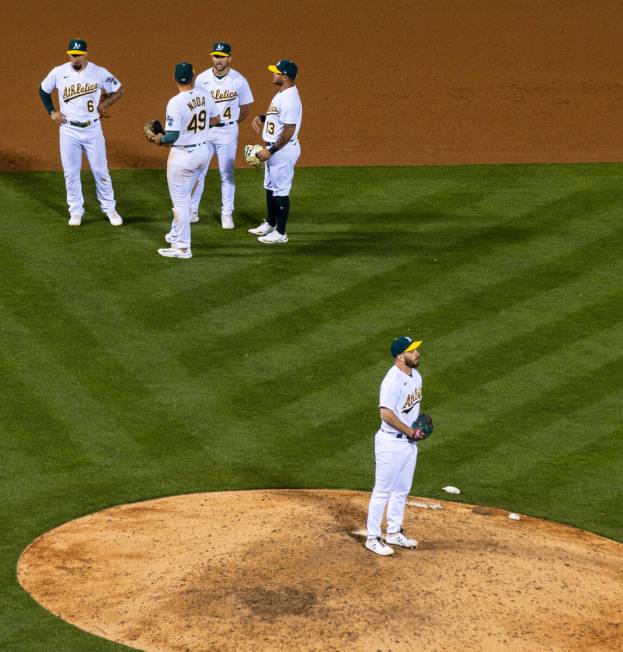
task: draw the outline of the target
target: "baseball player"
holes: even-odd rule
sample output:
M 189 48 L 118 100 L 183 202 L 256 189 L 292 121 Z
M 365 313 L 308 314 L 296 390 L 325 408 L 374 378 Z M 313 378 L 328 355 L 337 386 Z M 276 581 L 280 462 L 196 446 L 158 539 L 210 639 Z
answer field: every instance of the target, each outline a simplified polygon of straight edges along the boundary
M 234 229 L 233 219 L 235 188 L 234 167 L 239 131 L 238 125 L 248 116 L 250 106 L 253 102 L 253 97 L 247 80 L 237 71 L 231 68 L 231 45 L 225 42 L 214 43 L 212 54 L 213 67 L 199 74 L 195 80 L 195 86 L 203 88 L 210 92 L 220 111 L 220 120 L 210 132 L 209 139 L 216 154 L 221 180 L 221 194 L 222 198 L 221 221 L 222 229 Z M 205 174 L 198 179 L 192 194 L 191 223 L 199 222 L 198 212 L 205 181 Z
M 72 226 L 80 226 L 84 212 L 84 202 L 80 176 L 83 154 L 85 152 L 95 180 L 97 196 L 102 210 L 113 226 L 120 226 L 124 222 L 116 210 L 116 204 L 107 162 L 105 142 L 100 120 L 108 116 L 106 109 L 119 100 L 124 94 L 121 84 L 109 71 L 88 61 L 87 42 L 81 39 L 74 39 L 69 42 L 67 52 L 69 62 L 52 69 L 42 82 L 39 91 L 40 97 L 51 119 L 59 125 L 61 162 L 63 167 L 70 217 L 68 224 Z M 60 109 L 55 109 L 52 99 L 52 92 L 57 89 Z
M 278 86 L 279 90 L 272 100 L 266 114 L 257 116 L 252 120 L 252 125 L 256 132 L 261 133 L 267 147 L 257 152 L 257 158 L 265 162 L 265 174 L 264 187 L 266 191 L 267 217 L 259 226 L 248 231 L 252 235 L 259 236 L 258 241 L 267 244 L 288 243 L 286 228 L 290 208 L 289 195 L 292 185 L 295 165 L 301 153 L 298 137 L 302 120 L 302 104 L 295 82 L 298 70 L 294 62 L 286 58 L 267 68 L 273 73 L 273 83 Z
M 172 246 L 158 249 L 158 254 L 164 257 L 186 259 L 192 258 L 191 247 L 190 218 L 192 189 L 200 176 L 205 174 L 213 152 L 208 142 L 208 129 L 220 121 L 219 111 L 209 92 L 193 86 L 194 74 L 192 64 L 185 62 L 176 64 L 174 76 L 178 87 L 179 93 L 168 101 L 166 112 L 165 133 L 156 135 L 149 140 L 159 146 L 167 145 L 171 146 L 167 164 L 167 180 L 173 207 L 173 220 L 170 232 L 166 234 L 165 240 Z
M 402 524 L 406 500 L 411 488 L 416 464 L 418 450 L 416 441 L 425 437 L 420 430 L 413 429 L 411 425 L 419 414 L 422 395 L 422 379 L 417 370 L 420 355 L 417 350 L 422 341 L 413 341 L 410 337 L 402 336 L 393 341 L 390 350 L 395 362 L 383 379 L 380 390 L 380 410 L 381 426 L 375 436 L 375 483 L 369 504 L 366 548 L 381 556 L 391 555 L 394 551 L 388 544 L 411 548 L 417 547 L 417 541 L 406 536 L 402 529 Z M 387 533 L 384 544 L 381 538 L 381 522 L 387 505 Z

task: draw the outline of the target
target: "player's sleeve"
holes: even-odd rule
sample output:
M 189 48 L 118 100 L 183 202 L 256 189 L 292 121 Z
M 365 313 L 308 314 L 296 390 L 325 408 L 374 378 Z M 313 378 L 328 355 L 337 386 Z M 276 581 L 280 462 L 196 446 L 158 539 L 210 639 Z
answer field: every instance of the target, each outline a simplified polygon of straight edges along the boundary
M 244 77 L 241 77 L 238 91 L 239 103 L 240 105 L 244 105 L 248 104 L 253 103 L 254 99 L 249 85 L 247 81 Z
M 298 102 L 287 101 L 281 109 L 280 114 L 280 121 L 284 124 L 299 124 L 301 117 L 301 108 Z
M 46 94 L 51 94 L 56 87 L 56 76 L 57 68 L 53 68 L 48 74 L 41 83 L 41 88 Z
M 389 409 L 395 412 L 396 408 L 395 401 L 394 383 L 391 377 L 386 376 L 380 386 L 379 407 Z
M 209 107 L 209 116 L 210 118 L 218 116 L 220 117 L 220 111 L 217 106 L 210 93 L 207 94 L 207 95 Z
M 100 75 L 100 87 L 108 94 L 118 91 L 121 86 L 121 84 L 118 79 L 107 70 L 105 68 L 101 68 Z
M 165 132 L 170 131 L 175 131 L 182 132 L 182 111 L 178 108 L 173 100 L 170 100 L 167 105 L 165 122 L 164 126 Z

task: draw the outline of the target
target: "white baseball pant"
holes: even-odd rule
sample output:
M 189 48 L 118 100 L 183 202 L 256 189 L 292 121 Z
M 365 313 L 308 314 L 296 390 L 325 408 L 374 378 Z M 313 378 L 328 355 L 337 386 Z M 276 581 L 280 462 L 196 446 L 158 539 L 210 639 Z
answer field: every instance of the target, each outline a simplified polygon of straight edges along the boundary
M 291 190 L 294 173 L 294 167 L 301 153 L 300 145 L 298 141 L 290 141 L 290 142 L 272 155 L 265 164 L 265 170 L 264 189 L 272 191 L 274 197 L 283 196 L 288 196 Z
M 68 124 L 62 125 L 59 130 L 61 162 L 63 166 L 69 211 L 70 215 L 84 215 L 84 203 L 80 175 L 82 165 L 83 151 L 85 152 L 95 181 L 97 197 L 103 212 L 107 213 L 113 211 L 116 205 L 112 184 L 108 168 L 104 135 L 100 123 L 96 123 L 86 128 L 75 127 Z
M 393 435 L 380 430 L 375 434 L 375 458 L 376 462 L 375 483 L 369 505 L 367 524 L 368 538 L 381 537 L 381 524 L 386 505 L 387 507 L 387 533 L 395 533 L 401 531 L 406 500 L 411 488 L 416 465 L 418 451 L 416 443 L 412 443 L 404 437 L 400 439 Z
M 192 190 L 198 179 L 208 168 L 213 151 L 210 145 L 204 143 L 192 147 L 172 146 L 168 157 L 167 168 L 167 180 L 173 207 L 174 216 L 170 233 L 175 240 L 175 245 L 181 249 L 190 248 L 191 240 L 190 224 L 191 208 L 191 196 Z
M 221 213 L 232 214 L 234 210 L 235 184 L 234 171 L 234 167 L 237 145 L 237 137 L 226 143 L 210 143 L 217 157 L 217 162 L 221 180 Z M 205 185 L 207 170 L 197 181 L 192 193 L 192 202 L 191 209 L 193 213 L 197 213 Z

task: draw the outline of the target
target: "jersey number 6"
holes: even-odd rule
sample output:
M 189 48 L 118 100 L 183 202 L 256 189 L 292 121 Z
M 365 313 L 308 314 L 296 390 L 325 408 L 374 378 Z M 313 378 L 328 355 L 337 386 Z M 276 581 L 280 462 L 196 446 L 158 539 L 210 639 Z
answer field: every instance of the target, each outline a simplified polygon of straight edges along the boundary
M 187 131 L 194 131 L 195 133 L 199 130 L 204 130 L 206 125 L 206 111 L 204 110 L 197 115 L 194 115 L 187 127 Z
M 93 100 L 89 99 L 87 102 L 87 109 L 89 112 L 93 112 L 94 110 L 95 109 Z

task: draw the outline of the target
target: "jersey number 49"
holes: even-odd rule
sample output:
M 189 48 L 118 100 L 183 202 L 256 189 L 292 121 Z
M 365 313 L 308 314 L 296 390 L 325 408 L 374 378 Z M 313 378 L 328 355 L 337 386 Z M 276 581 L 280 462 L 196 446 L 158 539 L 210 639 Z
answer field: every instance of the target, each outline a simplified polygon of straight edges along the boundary
M 204 130 L 206 126 L 206 111 L 202 110 L 198 115 L 194 115 L 187 127 L 187 131 L 192 131 L 196 133 L 199 131 Z

